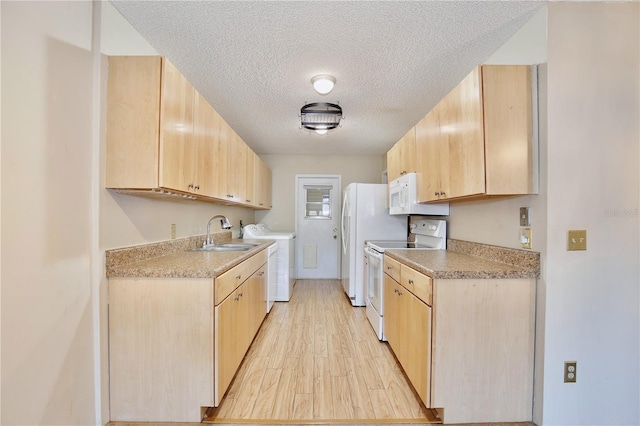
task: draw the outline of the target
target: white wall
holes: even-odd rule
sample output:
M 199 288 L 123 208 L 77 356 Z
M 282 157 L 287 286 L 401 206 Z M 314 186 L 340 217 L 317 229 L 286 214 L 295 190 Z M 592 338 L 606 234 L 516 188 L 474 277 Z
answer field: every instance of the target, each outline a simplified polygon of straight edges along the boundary
M 548 40 L 547 97 L 541 132 L 541 195 L 452 204 L 449 230 L 452 237 L 518 248 L 518 206 L 530 206 L 532 210 L 533 249 L 542 253 L 542 276 L 538 283 L 538 303 L 534 423 L 541 425 L 640 425 L 639 404 L 639 280 L 640 227 L 638 215 L 640 186 L 639 136 L 639 5 L 635 3 L 550 3 L 548 7 Z M 566 232 L 570 229 L 588 229 L 588 248 L 587 252 L 566 252 Z M 563 363 L 568 360 L 578 360 L 577 384 L 563 384 Z
M 352 182 L 373 183 L 380 183 L 382 171 L 387 168 L 382 156 L 313 156 L 291 155 L 261 155 L 266 164 L 272 169 L 273 209 L 266 211 L 256 211 L 255 220 L 266 224 L 273 230 L 290 231 L 295 230 L 295 175 L 316 173 L 323 174 L 336 174 L 342 176 L 341 180 L 343 188 Z
M 93 310 L 90 280 L 91 234 L 92 230 L 91 214 L 92 98 L 92 54 L 91 50 L 92 6 L 91 2 L 2 2 L 2 146 L 2 266 L 2 378 L 2 424 L 43 424 L 86 425 L 95 423 L 93 349 Z
M 640 5 L 636 3 L 553 4 L 549 6 L 548 87 L 548 221 L 544 399 L 543 425 L 640 425 L 639 324 L 639 203 L 640 34 L 639 29 Z M 566 232 L 570 229 L 587 229 L 589 249 L 585 252 L 566 252 Z M 577 384 L 562 383 L 562 367 L 565 360 L 578 360 Z

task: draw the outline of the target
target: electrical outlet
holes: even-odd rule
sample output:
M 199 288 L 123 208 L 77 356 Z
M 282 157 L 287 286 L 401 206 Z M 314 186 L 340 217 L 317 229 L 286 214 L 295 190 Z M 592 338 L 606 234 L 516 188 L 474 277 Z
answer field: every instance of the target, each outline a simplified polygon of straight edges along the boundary
M 564 366 L 564 382 L 567 383 L 575 383 L 576 381 L 577 367 L 577 362 L 575 361 L 565 361 Z
M 170 237 L 171 239 L 175 239 L 176 237 L 176 224 L 171 224 L 170 229 Z
M 519 238 L 521 245 L 522 248 L 527 249 L 531 249 L 532 247 L 532 232 L 531 228 L 521 228 L 520 230 L 520 234 Z
M 587 250 L 587 230 L 568 230 L 567 246 L 567 250 L 570 251 L 583 250 Z

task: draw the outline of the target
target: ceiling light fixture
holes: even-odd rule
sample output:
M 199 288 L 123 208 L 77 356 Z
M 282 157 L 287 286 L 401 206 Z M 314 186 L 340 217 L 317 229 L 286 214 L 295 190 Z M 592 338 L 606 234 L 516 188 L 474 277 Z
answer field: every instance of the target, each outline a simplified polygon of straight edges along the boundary
M 331 103 L 310 103 L 302 107 L 300 112 L 301 124 L 302 127 L 309 130 L 315 131 L 320 134 L 323 134 L 330 130 L 334 129 L 339 126 L 342 117 L 342 109 L 339 105 Z
M 310 79 L 316 92 L 322 95 L 325 95 L 331 92 L 336 82 L 335 76 L 327 75 L 317 75 Z

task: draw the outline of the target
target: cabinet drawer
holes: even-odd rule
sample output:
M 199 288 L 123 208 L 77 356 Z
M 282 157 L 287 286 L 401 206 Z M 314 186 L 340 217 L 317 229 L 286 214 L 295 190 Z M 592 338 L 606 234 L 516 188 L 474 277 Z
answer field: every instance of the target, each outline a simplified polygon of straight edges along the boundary
M 401 279 L 400 283 L 426 304 L 432 307 L 432 278 L 425 275 L 403 264 L 401 266 Z
M 400 266 L 401 264 L 397 261 L 385 255 L 384 258 L 384 272 L 396 281 L 400 283 L 400 279 L 401 271 Z
M 235 289 L 241 284 L 263 265 L 267 262 L 267 254 L 265 249 L 255 255 L 232 268 L 215 279 L 214 288 L 214 302 L 216 306 L 222 301 Z

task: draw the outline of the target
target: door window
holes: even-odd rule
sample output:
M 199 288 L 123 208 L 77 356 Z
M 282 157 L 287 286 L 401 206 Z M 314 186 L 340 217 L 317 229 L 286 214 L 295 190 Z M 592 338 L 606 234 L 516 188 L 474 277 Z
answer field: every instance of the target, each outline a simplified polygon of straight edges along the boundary
M 306 212 L 305 219 L 331 219 L 331 187 L 326 186 L 304 185 L 306 201 Z

